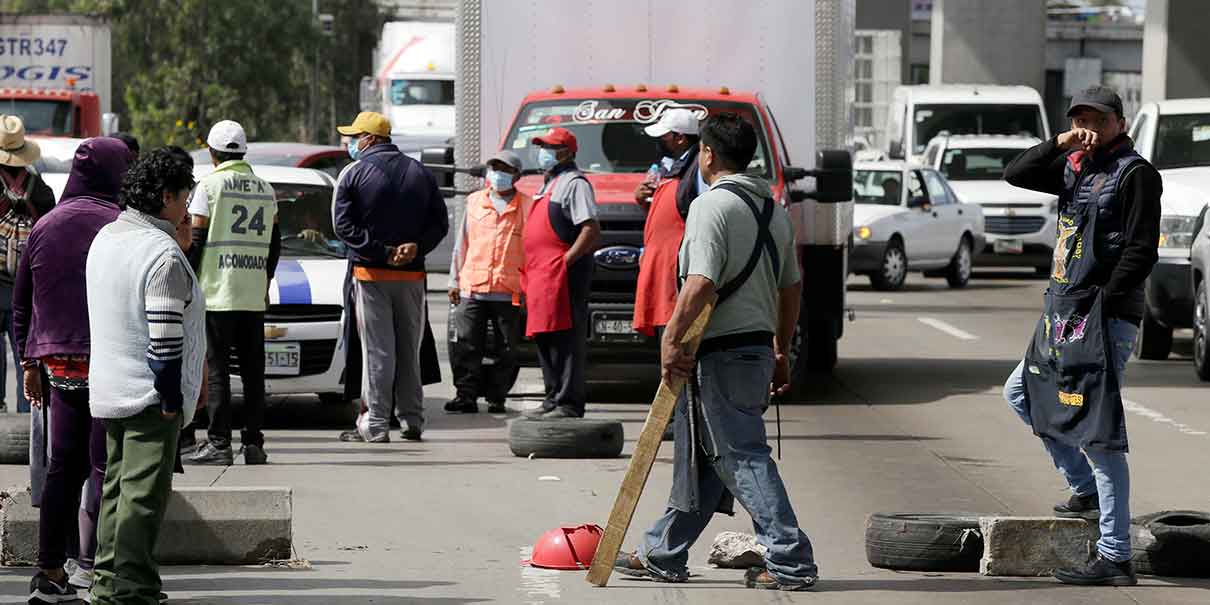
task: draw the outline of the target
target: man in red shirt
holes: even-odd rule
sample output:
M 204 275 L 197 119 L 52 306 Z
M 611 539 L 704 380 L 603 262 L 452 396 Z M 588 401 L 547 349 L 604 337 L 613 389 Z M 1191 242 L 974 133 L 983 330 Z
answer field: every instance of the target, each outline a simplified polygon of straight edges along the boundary
M 701 180 L 697 164 L 698 140 L 698 119 L 691 110 L 678 108 L 665 111 L 658 122 L 647 127 L 645 132 L 657 140 L 663 157 L 657 181 L 646 180 L 636 189 L 635 200 L 649 212 L 644 231 L 644 248 L 640 260 L 633 325 L 636 331 L 650 336 L 667 324 L 675 306 L 677 294 L 677 257 L 690 204 L 705 187 Z

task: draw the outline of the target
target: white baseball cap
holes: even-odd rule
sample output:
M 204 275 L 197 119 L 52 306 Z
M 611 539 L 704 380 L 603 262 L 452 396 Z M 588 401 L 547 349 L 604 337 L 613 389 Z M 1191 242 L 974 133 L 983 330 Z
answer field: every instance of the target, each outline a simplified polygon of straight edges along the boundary
M 656 138 L 661 137 L 670 132 L 674 132 L 686 135 L 699 135 L 699 123 L 693 111 L 681 108 L 674 108 L 663 112 L 658 122 L 645 128 L 645 132 L 648 136 Z
M 247 141 L 245 131 L 239 123 L 229 120 L 223 120 L 213 125 L 209 132 L 207 139 L 207 145 L 217 151 L 235 153 L 247 153 Z

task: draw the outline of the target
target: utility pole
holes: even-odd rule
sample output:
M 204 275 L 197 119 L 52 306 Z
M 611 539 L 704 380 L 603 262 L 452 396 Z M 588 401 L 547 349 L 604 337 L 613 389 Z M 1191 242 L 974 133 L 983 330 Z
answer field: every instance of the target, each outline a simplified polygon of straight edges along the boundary
M 319 58 L 319 43 L 318 38 L 314 38 L 313 68 L 309 92 L 308 125 L 308 137 L 312 143 L 318 143 L 318 116 L 317 112 L 318 98 Z M 311 26 L 314 31 L 319 21 L 319 13 L 318 0 L 312 0 L 312 19 Z

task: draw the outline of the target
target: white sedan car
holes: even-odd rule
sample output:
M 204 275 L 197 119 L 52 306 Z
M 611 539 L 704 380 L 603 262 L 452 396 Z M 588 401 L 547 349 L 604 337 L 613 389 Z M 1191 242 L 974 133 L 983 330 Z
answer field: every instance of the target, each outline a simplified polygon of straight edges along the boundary
M 927 276 L 944 276 L 952 288 L 963 288 L 970 279 L 973 254 L 984 247 L 984 222 L 982 210 L 978 205 L 961 203 L 940 172 L 930 168 L 900 161 L 858 162 L 854 165 L 854 222 L 853 245 L 849 260 L 851 272 L 867 275 L 876 290 L 898 290 L 903 286 L 908 270 L 921 271 Z
M 335 181 L 326 173 L 311 169 L 262 165 L 254 165 L 254 172 L 273 186 L 279 206 L 278 218 L 282 239 L 282 254 L 269 290 L 269 306 L 265 316 L 265 335 L 266 395 L 317 394 L 323 399 L 336 403 L 342 400 L 345 353 L 342 337 L 343 286 L 347 268 L 343 246 L 334 234 L 331 219 L 331 207 Z M 231 378 L 233 392 L 242 392 L 237 360 L 231 356 Z M 211 165 L 198 165 L 194 170 L 195 178 L 199 179 L 214 171 Z

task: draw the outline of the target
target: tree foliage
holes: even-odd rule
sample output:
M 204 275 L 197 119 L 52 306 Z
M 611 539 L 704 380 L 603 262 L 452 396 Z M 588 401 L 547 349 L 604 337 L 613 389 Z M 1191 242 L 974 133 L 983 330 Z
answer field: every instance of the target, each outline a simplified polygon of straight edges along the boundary
M 333 36 L 322 35 L 309 0 L 0 0 L 0 11 L 21 14 L 88 13 L 108 18 L 112 27 L 113 87 L 114 110 L 122 116 L 122 125 L 150 146 L 165 144 L 200 145 L 211 123 L 230 118 L 244 125 L 250 140 L 331 142 L 335 137 L 331 125 L 349 120 L 357 110 L 358 81 L 371 70 L 371 55 L 385 17 L 372 0 L 321 0 L 318 10 L 334 15 Z

